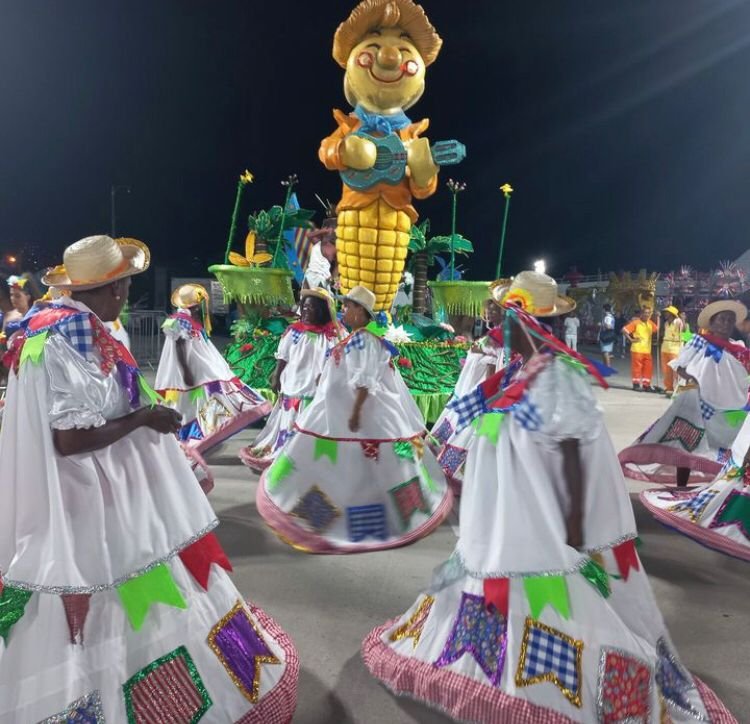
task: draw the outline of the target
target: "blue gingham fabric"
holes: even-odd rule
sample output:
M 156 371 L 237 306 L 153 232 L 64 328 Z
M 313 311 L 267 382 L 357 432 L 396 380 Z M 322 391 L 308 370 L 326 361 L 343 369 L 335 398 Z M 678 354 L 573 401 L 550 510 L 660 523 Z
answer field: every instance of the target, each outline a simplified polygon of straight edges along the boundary
M 83 314 L 79 315 L 72 315 L 62 320 L 57 326 L 58 332 L 66 337 L 74 348 L 86 359 L 92 359 L 94 355 L 93 330 L 88 314 Z
M 305 334 L 304 332 L 296 329 L 292 329 L 291 332 L 292 343 L 296 345 L 301 341 Z
M 554 635 L 531 624 L 528 630 L 528 640 L 523 672 L 525 679 L 530 679 L 550 673 L 554 674 L 563 686 L 573 692 L 577 692 L 579 685 L 577 662 L 577 649 L 564 639 Z
M 716 409 L 708 403 L 701 398 L 700 405 L 702 418 L 707 421 L 711 419 L 715 415 Z
M 345 348 L 347 355 L 352 349 L 361 350 L 365 350 L 365 343 L 363 335 L 361 333 L 357 333 L 352 336 L 347 342 Z
M 537 431 L 541 428 L 543 420 L 535 404 L 529 400 L 528 395 L 524 395 L 512 411 L 514 418 L 523 428 L 529 431 Z
M 487 406 L 485 396 L 480 385 L 475 390 L 468 394 L 450 401 L 446 406 L 451 410 L 456 413 L 457 417 L 456 432 L 460 431 L 471 423 L 476 417 L 487 412 Z

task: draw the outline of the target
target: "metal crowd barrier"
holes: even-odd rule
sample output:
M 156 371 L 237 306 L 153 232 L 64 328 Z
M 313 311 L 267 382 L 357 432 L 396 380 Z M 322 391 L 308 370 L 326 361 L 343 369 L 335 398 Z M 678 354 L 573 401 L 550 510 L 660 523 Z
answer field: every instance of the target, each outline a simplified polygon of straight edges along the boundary
M 131 310 L 126 326 L 130 339 L 131 352 L 140 366 L 148 366 L 153 369 L 158 364 L 163 344 L 163 334 L 160 328 L 167 316 L 165 312 L 157 310 Z

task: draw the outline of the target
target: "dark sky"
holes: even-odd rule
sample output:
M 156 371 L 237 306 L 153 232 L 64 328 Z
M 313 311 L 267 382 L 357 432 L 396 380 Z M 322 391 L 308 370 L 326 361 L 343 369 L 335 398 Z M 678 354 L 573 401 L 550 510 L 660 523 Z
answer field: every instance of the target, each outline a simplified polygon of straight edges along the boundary
M 516 189 L 511 208 L 506 267 L 515 272 L 542 255 L 559 276 L 574 262 L 584 271 L 643 267 L 665 270 L 686 262 L 707 269 L 720 259 L 736 257 L 749 246 L 750 209 L 747 202 L 750 141 L 750 2 L 723 0 L 462 0 L 424 0 L 425 8 L 444 39 L 443 51 L 428 72 L 426 94 L 409 115 L 432 118 L 431 139 L 458 138 L 467 144 L 469 157 L 462 166 L 446 171 L 469 184 L 459 203 L 459 230 L 476 243 L 469 278 L 487 278 L 494 267 L 502 212 L 501 184 L 509 180 Z M 56 254 L 77 238 L 109 229 L 109 190 L 113 183 L 133 186 L 118 202 L 118 230 L 151 244 L 156 262 L 196 269 L 221 259 L 238 175 L 247 167 L 256 175 L 242 214 L 283 200 L 282 177 L 297 172 L 302 205 L 315 207 L 314 193 L 338 199 L 338 175 L 325 171 L 316 159 L 319 140 L 333 130 L 332 107 L 344 107 L 342 72 L 329 55 L 333 31 L 356 3 L 337 0 L 119 0 L 0 0 L 0 252 L 12 252 L 34 243 Z M 419 211 L 432 219 L 434 233 L 448 232 L 450 196 L 443 183 L 435 197 L 420 204 Z

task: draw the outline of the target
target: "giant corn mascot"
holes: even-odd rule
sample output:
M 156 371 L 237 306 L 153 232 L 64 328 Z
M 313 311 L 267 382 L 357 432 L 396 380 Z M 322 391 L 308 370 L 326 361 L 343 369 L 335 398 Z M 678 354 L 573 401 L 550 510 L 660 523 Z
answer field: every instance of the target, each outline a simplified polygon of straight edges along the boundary
M 459 162 L 465 155 L 465 148 L 455 140 L 438 143 L 431 148 L 428 139 L 420 135 L 428 128 L 429 119 L 414 123 L 404 114 L 424 93 L 426 69 L 437 57 L 443 42 L 421 8 L 411 0 L 363 0 L 337 29 L 333 44 L 333 57 L 345 71 L 344 82 L 345 96 L 355 111 L 348 115 L 339 110 L 333 110 L 338 129 L 322 142 L 318 155 L 327 169 L 339 171 L 343 182 L 343 195 L 338 207 L 336 247 L 342 293 L 347 293 L 359 283 L 376 293 L 376 310 L 389 312 L 401 278 L 407 253 L 410 228 L 418 217 L 411 198 L 424 199 L 436 192 L 439 165 Z

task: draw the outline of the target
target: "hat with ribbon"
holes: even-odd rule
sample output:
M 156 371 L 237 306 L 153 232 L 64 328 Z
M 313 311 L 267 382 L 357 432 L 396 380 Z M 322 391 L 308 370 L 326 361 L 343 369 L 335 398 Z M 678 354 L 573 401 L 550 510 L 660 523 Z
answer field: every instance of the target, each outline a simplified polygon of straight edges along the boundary
M 143 242 L 130 238 L 113 239 L 105 235 L 97 235 L 84 238 L 67 247 L 63 256 L 63 264 L 48 270 L 41 281 L 47 286 L 53 286 L 60 290 L 75 290 L 84 291 L 101 287 L 123 278 L 142 273 L 147 270 L 150 264 L 150 251 Z
M 551 317 L 565 314 L 575 309 L 576 303 L 573 299 L 559 295 L 556 281 L 548 275 L 534 271 L 523 271 L 513 278 L 509 287 L 498 286 L 493 291 L 493 298 L 501 294 L 500 303 L 504 306 L 516 306 L 534 317 Z

